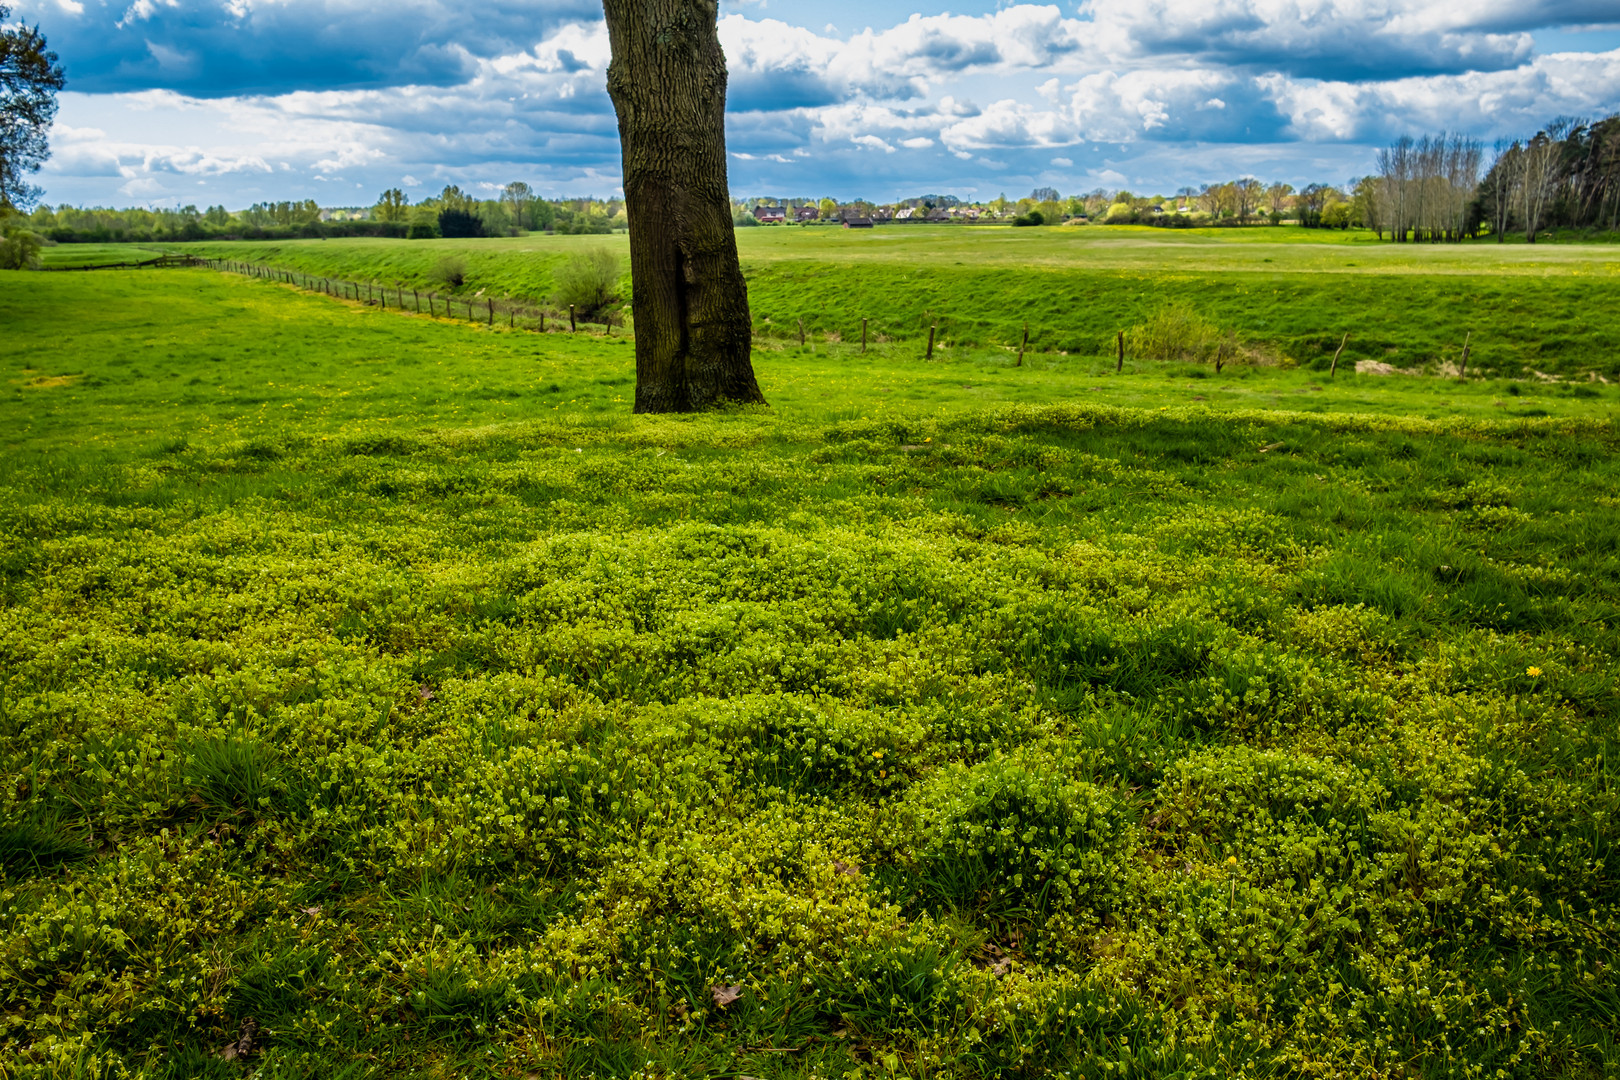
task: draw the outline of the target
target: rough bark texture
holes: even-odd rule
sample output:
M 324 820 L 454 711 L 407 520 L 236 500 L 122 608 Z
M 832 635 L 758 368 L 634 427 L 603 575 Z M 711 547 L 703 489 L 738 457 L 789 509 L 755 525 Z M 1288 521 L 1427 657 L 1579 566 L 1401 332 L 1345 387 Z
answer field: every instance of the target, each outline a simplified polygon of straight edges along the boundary
M 746 286 L 739 264 L 729 198 L 724 133 L 726 66 L 717 33 L 717 3 L 712 0 L 603 0 L 612 53 L 607 85 L 618 115 L 630 236 L 637 365 L 636 413 L 685 412 L 715 407 L 727 402 L 763 403 L 751 364 L 751 325 Z

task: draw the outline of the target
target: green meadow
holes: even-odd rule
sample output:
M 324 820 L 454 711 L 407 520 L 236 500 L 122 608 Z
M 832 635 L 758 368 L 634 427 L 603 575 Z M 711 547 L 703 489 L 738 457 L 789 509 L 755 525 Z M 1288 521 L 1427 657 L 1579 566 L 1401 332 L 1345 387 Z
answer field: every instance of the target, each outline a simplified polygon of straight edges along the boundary
M 1368 233 L 1276 228 L 1171 231 L 1139 227 L 886 227 L 868 231 L 824 227 L 752 228 L 737 232 L 761 338 L 797 341 L 799 323 L 821 340 L 857 341 L 865 318 L 870 339 L 925 341 L 931 326 L 949 347 L 1017 349 L 1027 323 L 1035 350 L 1056 355 L 1112 355 L 1118 331 L 1127 331 L 1169 304 L 1184 302 L 1236 337 L 1257 360 L 1325 369 L 1345 334 L 1350 335 L 1343 362 L 1369 361 L 1429 373 L 1456 367 L 1467 338 L 1475 371 L 1505 377 L 1602 375 L 1620 379 L 1620 330 L 1609 313 L 1620 307 L 1620 250 L 1611 245 L 1541 244 L 1398 245 L 1379 242 Z M 355 281 L 430 289 L 432 269 L 445 257 L 464 259 L 468 278 L 460 292 L 542 301 L 551 295 L 554 269 L 589 247 L 627 251 L 625 237 L 535 236 L 518 239 L 465 241 L 317 240 L 259 244 L 199 244 L 189 251 Z
M 1619 1071 L 1620 824 L 1620 490 L 1613 372 L 1615 252 L 1602 247 L 1386 249 L 1351 238 L 1041 230 L 874 232 L 742 231 L 760 337 L 754 365 L 771 407 L 684 417 L 633 417 L 634 349 L 622 333 L 539 333 L 398 313 L 207 269 L 0 276 L 0 785 L 0 1076 L 354 1078 L 1608 1077 Z M 411 288 L 447 250 L 467 258 L 470 291 L 539 298 L 568 252 L 621 237 L 218 246 L 215 255 Z M 1113 334 L 1187 296 L 1245 343 L 1226 369 L 1112 357 Z M 1440 370 L 1453 331 L 1473 327 L 1479 378 L 1328 373 L 1289 342 L 1345 331 L 1408 368 Z M 1019 366 L 1012 334 L 1029 314 L 1033 347 Z M 874 331 L 863 353 L 848 318 L 864 309 Z

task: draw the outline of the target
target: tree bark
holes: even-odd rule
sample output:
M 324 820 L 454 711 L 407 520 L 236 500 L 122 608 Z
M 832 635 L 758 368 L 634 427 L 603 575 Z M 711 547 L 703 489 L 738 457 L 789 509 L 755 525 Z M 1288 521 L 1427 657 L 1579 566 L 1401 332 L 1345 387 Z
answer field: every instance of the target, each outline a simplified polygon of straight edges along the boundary
M 635 413 L 699 411 L 729 403 L 764 403 L 751 364 L 752 322 L 736 246 L 727 179 L 724 118 L 727 71 L 717 34 L 717 0 L 603 0 L 612 52 L 607 84 L 618 117 L 630 238 L 637 369 Z

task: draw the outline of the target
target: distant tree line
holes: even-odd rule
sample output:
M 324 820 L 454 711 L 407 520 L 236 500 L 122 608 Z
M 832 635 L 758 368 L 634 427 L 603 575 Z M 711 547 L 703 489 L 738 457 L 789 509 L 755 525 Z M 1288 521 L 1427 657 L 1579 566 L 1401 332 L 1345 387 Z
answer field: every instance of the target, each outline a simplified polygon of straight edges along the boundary
M 1620 113 L 1596 122 L 1562 118 L 1528 139 L 1499 142 L 1488 165 L 1480 141 L 1451 133 L 1399 139 L 1378 153 L 1374 172 L 1343 185 L 1267 183 L 1252 177 L 1180 188 L 1172 197 L 1102 189 L 1064 197 L 1055 187 L 1039 187 L 1020 200 L 999 197 L 971 204 L 951 195 L 928 195 L 889 204 L 823 198 L 735 200 L 735 224 L 758 225 L 751 211 L 761 205 L 789 208 L 815 207 L 820 222 L 837 223 L 847 216 L 886 222 L 984 222 L 1031 226 L 1071 223 L 1134 224 L 1173 228 L 1295 223 L 1306 228 L 1365 228 L 1395 242 L 1453 242 L 1491 232 L 1500 240 L 1517 233 L 1531 241 L 1550 228 L 1620 230 L 1620 120 Z M 540 198 L 526 182 L 514 181 L 482 199 L 453 185 L 414 204 L 396 187 L 382 193 L 372 206 L 322 210 L 313 200 L 259 203 L 235 212 L 222 206 L 124 210 L 39 206 L 21 226 L 40 237 L 60 242 L 168 241 L 363 236 L 410 238 L 504 236 L 540 231 L 570 234 L 606 234 L 629 227 L 624 204 L 618 200 Z
M 218 239 L 278 239 L 363 236 L 401 238 L 469 237 L 520 235 L 533 230 L 575 234 L 606 234 L 628 227 L 622 201 L 589 199 L 544 199 L 536 196 L 528 184 L 516 181 L 503 187 L 494 198 L 480 199 L 453 185 L 414 204 L 397 188 L 384 191 L 373 206 L 324 210 L 313 200 L 256 203 L 242 210 L 228 211 L 224 206 L 114 209 L 40 205 L 27 218 L 27 229 L 54 242 L 173 242 Z
M 1357 182 L 1361 215 L 1367 227 L 1397 242 L 1454 242 L 1489 230 L 1500 243 L 1519 232 L 1532 244 L 1548 228 L 1620 231 L 1620 113 L 1595 122 L 1567 117 L 1558 119 L 1529 139 L 1498 142 L 1490 165 L 1481 179 L 1485 156 L 1481 142 L 1455 134 L 1400 139 L 1377 155 L 1377 173 Z
M 1562 228 L 1620 231 L 1620 113 L 1592 122 L 1575 118 L 1560 118 L 1528 140 L 1497 143 L 1495 158 L 1480 187 L 1479 212 L 1499 240 L 1521 231 L 1532 244 L 1543 229 Z

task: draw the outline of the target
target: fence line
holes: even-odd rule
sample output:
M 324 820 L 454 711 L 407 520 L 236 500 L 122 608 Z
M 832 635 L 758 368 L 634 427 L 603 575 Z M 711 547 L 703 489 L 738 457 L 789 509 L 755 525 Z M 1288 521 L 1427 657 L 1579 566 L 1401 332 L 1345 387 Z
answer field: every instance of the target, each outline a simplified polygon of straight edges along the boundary
M 145 261 L 87 265 L 57 266 L 47 266 L 39 268 L 45 272 L 63 272 L 117 269 L 186 267 L 202 265 L 207 261 L 188 254 L 167 254 Z
M 139 268 L 202 267 L 275 281 L 337 298 L 389 309 L 391 297 L 396 310 L 422 314 L 425 298 L 429 317 L 439 318 L 438 304 L 444 303 L 443 318 L 493 327 L 500 316 L 508 328 L 544 333 L 560 331 L 563 313 L 506 298 L 454 296 L 368 282 L 362 283 L 234 260 L 205 258 L 187 253 L 165 253 L 157 258 L 136 262 L 40 268 L 49 272 Z M 926 360 L 933 360 L 938 332 L 953 321 L 948 314 L 924 311 L 918 328 L 927 330 Z M 1117 336 L 1116 372 L 1122 374 L 1126 358 L 1126 333 L 1120 330 Z M 1021 366 L 1030 346 L 1031 329 L 1025 322 L 1015 365 Z M 860 318 L 860 352 L 868 349 L 869 319 Z M 807 345 L 808 334 L 803 318 L 795 320 L 799 346 Z M 572 304 L 566 313 L 570 332 L 577 332 L 580 321 Z M 1333 356 L 1329 374 L 1334 374 L 1344 347 L 1343 341 Z M 618 322 L 594 323 L 611 337 Z M 1469 341 L 1464 343 L 1462 379 L 1466 377 Z M 758 324 L 752 329 L 756 338 L 767 336 Z M 829 343 L 842 338 L 835 332 L 827 333 Z M 456 315 L 457 305 L 465 310 L 465 320 Z M 547 328 L 547 316 L 551 315 L 555 329 Z M 1218 359 L 1215 368 L 1218 374 L 1222 366 Z M 880 344 L 889 340 L 879 334 Z
M 507 298 L 458 296 L 370 282 L 359 282 L 227 259 L 186 257 L 194 260 L 188 265 L 200 265 L 219 271 L 273 281 L 309 291 L 370 306 L 474 323 L 492 327 L 500 323 L 508 328 L 543 333 L 559 332 L 566 317 L 571 332 L 587 326 L 596 326 L 611 337 L 618 322 L 588 323 L 576 318 L 572 307 L 565 314 Z
M 585 323 L 572 306 L 565 312 L 506 298 L 457 296 L 368 282 L 359 282 L 237 260 L 200 257 L 182 253 L 171 253 L 143 262 L 44 268 L 57 271 L 138 268 L 200 267 L 287 284 L 304 290 L 380 308 L 493 326 L 499 321 L 509 328 L 543 333 L 560 332 L 566 317 L 569 333 L 593 325 L 611 337 L 618 326 L 630 330 L 623 322 Z M 922 320 L 932 336 L 949 318 L 925 313 Z M 869 319 L 861 318 L 861 352 L 867 351 Z M 801 318 L 798 328 L 800 346 L 806 344 L 807 334 Z M 764 326 L 754 326 L 755 337 L 769 338 Z M 924 358 L 932 359 L 931 347 Z M 889 340 L 879 333 L 880 343 Z
M 388 309 L 491 326 L 502 323 L 509 328 L 548 333 L 566 330 L 571 333 L 592 324 L 610 336 L 625 323 L 615 322 L 587 324 L 572 308 L 555 310 L 506 298 L 456 296 L 395 286 L 314 275 L 261 264 L 222 259 L 197 259 L 195 265 L 284 283 L 337 298 Z M 938 330 L 950 321 L 948 317 L 924 313 L 923 325 Z M 861 318 L 861 351 L 866 352 L 869 320 Z M 776 327 L 755 325 L 755 338 L 767 339 L 773 337 L 766 332 Z M 799 344 L 804 345 L 807 339 L 800 319 Z M 878 332 L 877 343 L 890 343 L 890 339 Z

